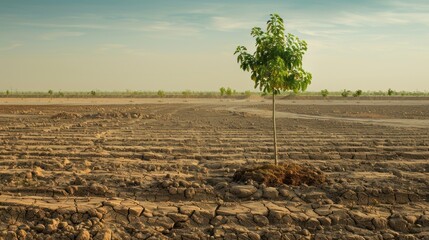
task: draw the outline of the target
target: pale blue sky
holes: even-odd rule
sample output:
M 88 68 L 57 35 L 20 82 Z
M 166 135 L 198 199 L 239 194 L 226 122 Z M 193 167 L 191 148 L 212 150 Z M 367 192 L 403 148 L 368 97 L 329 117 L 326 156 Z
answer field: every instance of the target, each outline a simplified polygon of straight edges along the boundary
M 159 90 L 216 90 L 222 86 L 229 86 L 239 90 L 251 90 L 253 86 L 249 74 L 240 70 L 233 53 L 237 45 L 244 45 L 252 49 L 254 43 L 249 33 L 253 26 L 264 27 L 270 13 L 278 13 L 284 18 L 287 30 L 308 42 L 309 50 L 304 60 L 304 67 L 313 73 L 313 82 L 308 90 L 317 91 L 323 89 L 338 90 L 343 89 L 384 90 L 389 89 L 429 91 L 429 0 L 416 0 L 342 1 L 338 0 L 270 1 L 242 0 L 238 1 L 176 0 L 153 1 L 139 0 L 119 1 L 107 0 L 99 1 L 77 0 L 72 1 L 60 0 L 0 0 L 0 90 L 93 90 Z

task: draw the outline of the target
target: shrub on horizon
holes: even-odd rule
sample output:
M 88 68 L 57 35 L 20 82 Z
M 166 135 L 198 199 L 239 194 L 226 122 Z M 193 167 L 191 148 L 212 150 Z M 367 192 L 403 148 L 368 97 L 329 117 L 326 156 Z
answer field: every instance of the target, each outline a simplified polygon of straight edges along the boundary
M 323 89 L 325 90 L 321 90 L 321 94 L 323 97 L 327 97 L 329 93 L 327 89 Z
M 345 88 L 341 94 L 342 97 L 348 97 L 351 92 L 350 90 L 347 90 Z
M 353 95 L 354 97 L 358 97 L 362 95 L 362 90 L 357 90 Z
M 162 90 L 158 90 L 157 95 L 159 97 L 163 98 L 165 96 L 165 92 Z

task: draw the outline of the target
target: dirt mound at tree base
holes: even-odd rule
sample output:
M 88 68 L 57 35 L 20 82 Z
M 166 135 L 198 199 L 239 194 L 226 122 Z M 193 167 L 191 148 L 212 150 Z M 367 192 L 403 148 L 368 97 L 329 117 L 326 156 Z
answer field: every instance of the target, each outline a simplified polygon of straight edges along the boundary
M 268 186 L 274 186 L 284 184 L 297 186 L 302 184 L 313 185 L 321 184 L 326 181 L 326 177 L 321 171 L 314 168 L 310 166 L 306 166 L 293 163 L 285 163 L 277 165 L 271 164 L 256 165 L 252 166 L 242 169 L 236 171 L 232 179 L 237 182 L 245 182 L 249 180 L 252 180 L 260 184 L 264 183 Z

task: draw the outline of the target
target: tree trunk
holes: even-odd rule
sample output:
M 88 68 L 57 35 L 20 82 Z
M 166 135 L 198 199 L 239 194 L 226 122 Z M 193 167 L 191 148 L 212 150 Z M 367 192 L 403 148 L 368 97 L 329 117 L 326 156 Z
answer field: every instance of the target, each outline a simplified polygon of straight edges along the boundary
M 277 167 L 278 163 L 278 157 L 277 142 L 276 125 L 275 108 L 275 95 L 273 92 L 272 105 L 273 107 L 272 112 L 273 128 L 274 146 L 274 152 L 275 164 Z

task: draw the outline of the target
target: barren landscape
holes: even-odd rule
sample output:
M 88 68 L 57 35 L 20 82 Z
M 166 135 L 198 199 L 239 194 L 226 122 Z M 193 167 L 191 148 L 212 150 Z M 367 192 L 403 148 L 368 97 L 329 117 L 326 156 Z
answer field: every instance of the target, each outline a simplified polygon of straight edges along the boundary
M 257 163 L 272 162 L 271 103 L 269 99 L 256 97 L 248 99 L 64 99 L 0 99 L 0 239 L 282 239 L 429 239 L 429 100 L 337 100 L 325 101 L 278 99 L 277 130 L 280 161 L 312 166 L 326 175 L 326 183 L 314 186 L 268 186 L 250 181 L 243 183 L 232 182 L 232 177 L 237 169 Z

